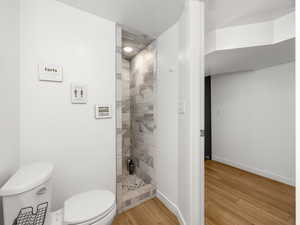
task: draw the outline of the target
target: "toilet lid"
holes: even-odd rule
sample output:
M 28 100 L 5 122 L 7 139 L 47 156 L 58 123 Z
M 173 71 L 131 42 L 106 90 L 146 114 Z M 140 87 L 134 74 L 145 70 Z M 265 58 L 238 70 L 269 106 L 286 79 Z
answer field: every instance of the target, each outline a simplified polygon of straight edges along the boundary
M 51 176 L 53 171 L 53 165 L 50 163 L 33 163 L 35 164 L 26 165 L 21 167 L 6 183 L 0 190 L 0 196 L 6 196 L 15 195 L 30 191 L 31 190 L 43 184 L 50 179 Z
M 113 193 L 109 191 L 101 190 L 95 190 L 76 195 L 65 201 L 64 206 L 64 222 L 68 224 L 72 224 L 81 223 L 103 216 L 110 212 L 113 208 L 115 204 L 115 197 Z

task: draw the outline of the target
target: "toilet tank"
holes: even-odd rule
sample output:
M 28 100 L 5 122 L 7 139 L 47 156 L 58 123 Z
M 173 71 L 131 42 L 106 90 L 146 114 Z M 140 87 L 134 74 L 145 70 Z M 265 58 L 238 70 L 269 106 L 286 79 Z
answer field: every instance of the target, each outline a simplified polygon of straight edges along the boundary
M 0 195 L 3 201 L 3 205 L 4 225 L 50 225 L 51 221 L 50 215 L 51 209 L 52 189 L 51 180 L 53 169 L 53 165 L 49 163 L 35 163 L 30 165 L 24 166 L 19 169 L 4 185 L 0 190 Z

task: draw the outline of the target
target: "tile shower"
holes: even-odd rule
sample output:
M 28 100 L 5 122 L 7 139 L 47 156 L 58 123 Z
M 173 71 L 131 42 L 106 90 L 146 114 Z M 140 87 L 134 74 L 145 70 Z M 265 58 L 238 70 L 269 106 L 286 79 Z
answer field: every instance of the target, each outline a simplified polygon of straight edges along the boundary
M 156 49 L 155 42 L 146 36 L 122 30 L 121 26 L 117 26 L 117 104 L 117 165 L 117 201 L 118 211 L 122 212 L 136 206 L 146 200 L 153 198 L 156 194 L 155 167 L 155 155 L 156 151 L 155 142 L 155 132 L 156 128 L 155 121 L 156 60 Z M 133 54 L 130 56 L 124 54 L 122 48 L 128 44 L 135 46 Z M 128 159 L 133 161 L 135 168 L 134 173 L 130 174 L 128 168 Z

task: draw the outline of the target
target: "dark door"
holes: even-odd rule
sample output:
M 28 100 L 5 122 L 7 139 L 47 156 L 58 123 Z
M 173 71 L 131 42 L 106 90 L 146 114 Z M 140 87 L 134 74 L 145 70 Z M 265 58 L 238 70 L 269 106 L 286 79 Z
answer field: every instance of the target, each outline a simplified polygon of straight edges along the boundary
M 205 77 L 205 159 L 207 160 L 211 160 L 212 158 L 212 150 L 211 125 L 211 78 L 212 77 L 209 76 Z

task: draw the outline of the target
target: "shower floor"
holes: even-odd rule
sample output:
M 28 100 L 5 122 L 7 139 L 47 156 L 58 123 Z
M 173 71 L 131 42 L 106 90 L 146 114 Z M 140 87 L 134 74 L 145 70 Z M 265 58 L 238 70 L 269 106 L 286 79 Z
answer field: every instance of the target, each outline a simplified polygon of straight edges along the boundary
M 140 204 L 147 200 L 148 200 L 156 196 L 156 190 L 155 186 L 151 184 L 147 184 L 141 179 L 135 175 L 129 175 L 123 178 L 121 199 L 119 199 L 118 211 L 119 213 L 123 212 Z
M 146 185 L 144 181 L 135 175 L 127 175 L 122 184 L 123 193 L 124 192 L 126 192 L 133 191 L 142 187 Z

